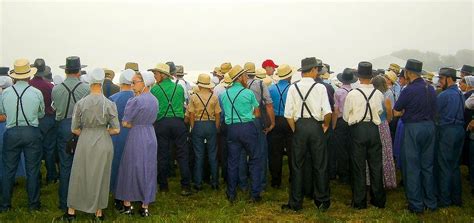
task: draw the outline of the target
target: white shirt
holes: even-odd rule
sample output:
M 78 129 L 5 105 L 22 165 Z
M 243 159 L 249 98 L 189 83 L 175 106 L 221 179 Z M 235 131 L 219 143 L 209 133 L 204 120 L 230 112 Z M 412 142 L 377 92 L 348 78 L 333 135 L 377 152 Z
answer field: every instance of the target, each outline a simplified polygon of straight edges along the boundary
M 296 83 L 291 85 L 288 90 L 287 97 L 285 105 L 285 110 L 284 114 L 285 118 L 293 118 L 295 121 L 301 118 L 301 110 L 303 106 L 303 101 L 300 96 L 297 90 L 295 85 L 297 85 L 303 97 L 305 97 L 308 91 L 315 82 L 314 79 L 310 78 L 303 77 L 300 81 Z M 324 121 L 324 116 L 332 112 L 329 102 L 327 91 L 324 85 L 317 83 L 313 88 L 308 96 L 306 100 L 306 104 L 314 118 L 318 121 Z M 303 118 L 312 118 L 305 106 L 303 109 Z
M 357 124 L 355 123 L 361 122 L 362 119 L 366 110 L 366 100 L 362 94 L 358 90 L 354 89 L 349 92 L 345 100 L 343 118 L 350 125 Z M 377 89 L 369 101 L 370 107 L 372 111 L 372 122 L 378 126 L 381 122 L 380 115 L 384 111 L 382 106 L 384 99 L 384 95 Z M 373 84 L 360 84 L 359 88 L 363 91 L 367 98 L 368 98 L 374 89 Z M 364 122 L 370 122 L 370 110 L 368 110 Z

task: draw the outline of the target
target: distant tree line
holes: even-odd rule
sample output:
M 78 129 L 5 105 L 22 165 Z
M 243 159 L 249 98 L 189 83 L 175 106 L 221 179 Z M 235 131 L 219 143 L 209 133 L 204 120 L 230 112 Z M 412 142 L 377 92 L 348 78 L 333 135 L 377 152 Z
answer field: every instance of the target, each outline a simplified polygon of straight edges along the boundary
M 424 70 L 431 71 L 438 71 L 442 67 L 448 67 L 459 68 L 465 64 L 474 65 L 474 50 L 464 49 L 458 51 L 453 55 L 442 55 L 438 53 L 434 52 L 426 51 L 428 52 L 422 52 L 418 50 L 410 49 L 405 49 L 398 51 L 394 52 L 390 55 L 406 60 L 411 58 L 415 58 L 423 62 L 423 66 Z

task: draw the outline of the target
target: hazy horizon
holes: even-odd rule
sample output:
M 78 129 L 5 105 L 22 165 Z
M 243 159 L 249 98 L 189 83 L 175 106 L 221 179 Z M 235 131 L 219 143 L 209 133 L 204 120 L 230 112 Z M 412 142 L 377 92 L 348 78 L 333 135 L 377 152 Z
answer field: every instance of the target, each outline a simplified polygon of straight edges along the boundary
M 345 67 L 356 66 L 358 61 L 369 60 L 403 49 L 412 49 L 437 52 L 441 54 L 452 54 L 461 49 L 473 49 L 473 1 L 449 2 L 358 2 L 354 1 L 318 2 L 297 1 L 261 2 L 158 2 L 142 1 L 138 2 L 44 1 L 10 1 L 0 0 L 0 65 L 11 67 L 15 58 L 27 58 L 32 62 L 39 57 L 44 58 L 55 74 L 63 72 L 57 66 L 64 64 L 66 56 L 77 55 L 91 69 L 95 67 L 107 67 L 119 72 L 127 61 L 138 62 L 142 71 L 160 62 L 172 61 L 184 65 L 186 70 L 210 70 L 226 61 L 241 65 L 248 61 L 255 62 L 258 67 L 264 59 L 270 58 L 279 64 L 285 63 L 298 67 L 301 59 L 308 56 L 315 56 L 330 64 L 335 71 L 340 71 Z

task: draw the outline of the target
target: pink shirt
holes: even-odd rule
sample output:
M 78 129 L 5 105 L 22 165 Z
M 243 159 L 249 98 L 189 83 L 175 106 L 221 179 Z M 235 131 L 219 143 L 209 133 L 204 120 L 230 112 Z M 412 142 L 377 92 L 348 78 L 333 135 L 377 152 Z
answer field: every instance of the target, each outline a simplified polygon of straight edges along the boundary
M 334 108 L 338 108 L 339 112 L 338 114 L 338 118 L 340 118 L 343 116 L 344 106 L 345 99 L 348 93 L 352 88 L 351 89 L 351 85 L 347 85 L 345 84 L 343 85 L 335 91 L 334 97 L 335 105 L 334 103 Z

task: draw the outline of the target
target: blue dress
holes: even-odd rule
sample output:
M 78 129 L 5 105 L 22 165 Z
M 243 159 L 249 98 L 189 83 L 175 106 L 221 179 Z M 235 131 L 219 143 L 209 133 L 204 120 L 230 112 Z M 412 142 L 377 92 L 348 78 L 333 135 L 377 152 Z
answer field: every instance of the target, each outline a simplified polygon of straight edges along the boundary
M 110 184 L 110 189 L 113 194 L 115 194 L 116 184 L 117 179 L 118 169 L 128 134 L 129 129 L 121 127 L 120 134 L 112 137 L 112 140 L 114 149 L 114 153 L 112 163 L 111 179 Z M 120 123 L 121 124 L 124 113 L 125 108 L 128 100 L 134 96 L 133 91 L 122 91 L 112 95 L 109 99 L 115 103 L 117 107 L 118 114 L 118 118 Z

